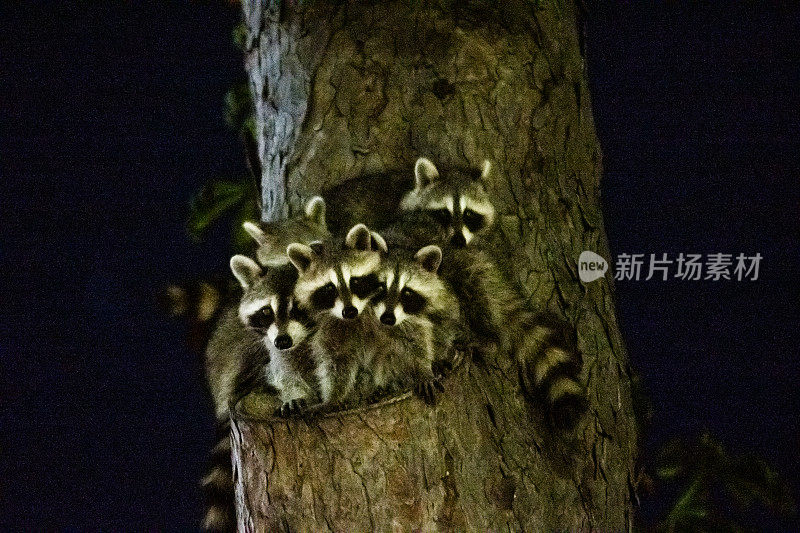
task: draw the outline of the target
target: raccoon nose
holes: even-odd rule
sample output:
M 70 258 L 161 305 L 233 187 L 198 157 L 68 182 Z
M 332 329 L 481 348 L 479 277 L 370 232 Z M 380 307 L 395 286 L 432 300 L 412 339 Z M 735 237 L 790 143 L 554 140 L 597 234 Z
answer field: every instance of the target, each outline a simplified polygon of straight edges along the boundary
M 380 319 L 381 323 L 391 326 L 395 324 L 396 320 L 396 319 L 393 313 L 388 312 L 384 312 L 381 316 Z
M 347 319 L 352 319 L 356 318 L 358 314 L 358 311 L 354 306 L 350 305 L 344 308 L 342 312 L 342 316 Z
M 460 247 L 465 247 L 466 245 L 466 240 L 462 233 L 458 232 L 453 235 L 451 239 L 451 243 L 453 246 Z
M 279 349 L 287 349 L 291 347 L 293 343 L 292 338 L 286 334 L 277 336 L 274 342 L 275 346 Z

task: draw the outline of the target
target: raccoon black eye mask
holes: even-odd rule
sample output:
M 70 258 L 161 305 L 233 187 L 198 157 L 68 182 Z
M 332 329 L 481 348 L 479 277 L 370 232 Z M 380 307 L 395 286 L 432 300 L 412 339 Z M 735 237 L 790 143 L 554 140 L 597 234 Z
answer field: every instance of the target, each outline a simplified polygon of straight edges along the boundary
M 316 309 L 329 309 L 333 307 L 338 296 L 338 291 L 333 283 L 329 283 L 314 292 L 311 296 L 311 304 Z
M 377 274 L 373 273 L 366 276 L 350 278 L 350 287 L 352 294 L 359 298 L 365 299 L 377 291 L 381 288 L 381 284 L 378 278 Z
M 482 229 L 485 225 L 485 217 L 482 215 L 470 209 L 466 209 L 462 215 L 464 224 L 469 230 L 474 233 Z
M 272 309 L 270 306 L 266 306 L 261 309 L 249 317 L 248 324 L 255 329 L 266 329 L 274 322 L 274 314 Z
M 426 299 L 414 290 L 405 287 L 401 292 L 399 301 L 403 308 L 404 312 L 411 314 L 416 314 L 423 310 L 426 304 Z

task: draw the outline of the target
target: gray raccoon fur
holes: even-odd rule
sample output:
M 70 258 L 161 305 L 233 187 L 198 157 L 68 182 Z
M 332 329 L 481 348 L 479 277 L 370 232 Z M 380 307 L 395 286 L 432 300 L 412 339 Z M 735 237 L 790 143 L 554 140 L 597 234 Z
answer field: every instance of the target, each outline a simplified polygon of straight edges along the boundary
M 229 531 L 234 529 L 233 492 L 230 452 L 229 421 L 229 406 L 253 389 L 264 388 L 275 393 L 281 404 L 279 414 L 291 414 L 316 401 L 317 393 L 309 383 L 314 383 L 306 339 L 311 329 L 306 318 L 293 314 L 291 297 L 297 272 L 291 265 L 276 266 L 265 270 L 254 261 L 244 256 L 234 256 L 231 260 L 231 269 L 243 288 L 243 293 L 238 305 L 228 307 L 223 313 L 216 327 L 206 350 L 206 376 L 213 400 L 218 427 L 218 441 L 212 452 L 209 472 L 201 481 L 207 499 L 202 528 L 209 531 Z
M 382 262 L 379 277 L 381 289 L 372 299 L 374 316 L 378 317 L 381 349 L 372 365 L 376 385 L 392 392 L 412 389 L 426 401 L 433 402 L 437 393 L 443 389 L 434 372 L 435 366 L 441 368 L 452 363 L 456 338 L 460 336 L 461 320 L 460 306 L 451 288 L 438 274 L 443 252 L 438 246 L 430 245 L 413 252 L 399 246 L 389 249 L 388 254 Z
M 327 241 L 330 237 L 326 220 L 326 204 L 322 197 L 316 196 L 309 199 L 304 206 L 303 213 L 289 219 L 277 222 L 266 223 L 244 222 L 243 227 L 256 242 L 258 246 L 255 253 L 257 261 L 263 266 L 275 266 L 288 264 L 288 259 L 286 251 L 288 245 L 296 242 L 307 244 L 317 241 Z
M 486 181 L 490 175 L 492 166 L 488 160 L 483 162 L 481 171 L 473 170 L 450 169 L 441 171 L 427 158 L 422 157 L 417 160 L 414 168 L 415 182 L 414 188 L 404 196 L 400 204 L 401 211 L 421 210 L 429 213 L 445 234 L 451 245 L 461 247 L 468 245 L 476 237 L 484 234 L 493 228 L 496 212 L 486 189 Z
M 288 246 L 287 255 L 300 274 L 294 292 L 299 307 L 309 314 L 317 327 L 309 342 L 322 403 L 331 407 L 363 402 L 372 396 L 375 388 L 374 379 L 370 371 L 376 354 L 379 349 L 377 324 L 368 301 L 379 286 L 377 275 L 385 245 L 376 244 L 366 226 L 360 224 L 353 227 L 347 235 L 343 246 L 312 246 L 296 243 Z
M 358 223 L 362 223 L 372 229 L 385 227 L 393 223 L 397 216 L 402 198 L 413 189 L 414 183 L 413 175 L 408 171 L 402 172 L 389 172 L 383 174 L 352 178 L 321 193 L 327 205 L 334 207 L 327 215 L 328 228 L 335 235 L 342 235 Z
M 500 266 L 497 256 L 481 236 L 465 247 L 452 244 L 452 232 L 438 223 L 428 210 L 407 211 L 394 225 L 382 233 L 391 250 L 392 246 L 410 249 L 432 243 L 440 246 L 443 254 L 439 275 L 451 287 L 463 313 L 468 332 L 457 337 L 457 344 L 470 349 L 477 355 L 497 350 L 514 355 L 520 366 L 520 377 L 525 392 L 548 406 L 548 416 L 559 426 L 569 426 L 583 410 L 585 399 L 585 392 L 578 379 L 582 364 L 573 329 L 564 322 L 551 315 L 533 310 Z M 484 236 L 490 233 L 492 229 L 486 228 Z

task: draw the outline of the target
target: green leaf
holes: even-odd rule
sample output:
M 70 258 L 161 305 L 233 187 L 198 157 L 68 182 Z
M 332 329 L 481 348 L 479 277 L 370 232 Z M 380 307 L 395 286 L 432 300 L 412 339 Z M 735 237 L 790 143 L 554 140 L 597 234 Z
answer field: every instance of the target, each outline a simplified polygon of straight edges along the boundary
M 191 238 L 196 241 L 201 240 L 203 235 L 211 225 L 230 212 L 236 209 L 241 210 L 243 206 L 249 203 L 255 204 L 255 188 L 250 179 L 244 178 L 237 181 L 223 180 L 216 180 L 206 184 L 197 196 L 192 200 L 187 225 L 187 230 Z
M 255 133 L 253 102 L 247 82 L 241 82 L 234 85 L 226 94 L 224 98 L 224 114 L 226 122 L 231 128 L 237 132 Z M 249 120 L 253 124 L 248 124 Z
M 693 518 L 703 518 L 709 513 L 705 506 L 705 502 L 700 500 L 700 496 L 702 488 L 702 481 L 696 478 L 691 485 L 687 488 L 674 505 L 668 516 L 668 522 L 674 524 L 683 523 L 689 521 Z
M 234 251 L 238 253 L 248 253 L 253 249 L 254 243 L 253 239 L 242 227 L 243 222 L 248 221 L 257 221 L 261 218 L 255 198 L 251 200 L 243 203 L 239 211 L 232 222 L 232 238 Z
M 232 39 L 235 46 L 240 50 L 244 51 L 247 43 L 248 31 L 247 26 L 243 21 L 235 26 L 232 32 Z

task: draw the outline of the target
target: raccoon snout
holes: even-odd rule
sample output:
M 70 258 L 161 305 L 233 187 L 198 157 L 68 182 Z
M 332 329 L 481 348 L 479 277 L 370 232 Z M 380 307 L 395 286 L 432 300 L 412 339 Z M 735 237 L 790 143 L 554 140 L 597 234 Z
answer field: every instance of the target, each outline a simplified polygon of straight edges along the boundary
M 293 343 L 292 339 L 288 334 L 284 334 L 276 337 L 274 341 L 275 346 L 279 349 L 287 349 L 292 347 Z
M 346 319 L 353 319 L 357 317 L 358 316 L 358 312 L 357 308 L 351 305 L 344 307 L 343 311 L 342 312 L 342 316 Z
M 466 240 L 463 234 L 459 232 L 453 235 L 451 239 L 451 243 L 453 246 L 460 247 L 465 247 L 466 245 Z
M 386 325 L 391 326 L 395 324 L 396 323 L 396 319 L 394 314 L 389 312 L 385 312 L 381 315 L 380 320 L 380 322 Z

